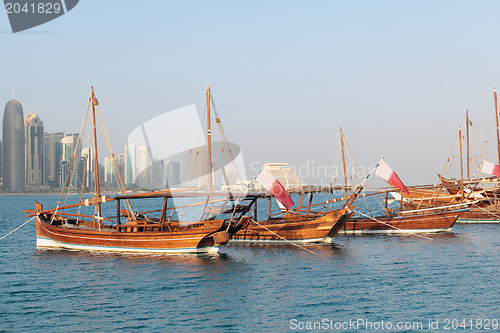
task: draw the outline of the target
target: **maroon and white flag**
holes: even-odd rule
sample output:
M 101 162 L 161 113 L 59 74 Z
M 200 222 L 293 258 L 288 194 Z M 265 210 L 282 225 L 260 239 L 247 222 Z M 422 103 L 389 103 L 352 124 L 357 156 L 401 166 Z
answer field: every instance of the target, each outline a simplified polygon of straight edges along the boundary
M 483 164 L 481 170 L 482 173 L 491 174 L 500 177 L 500 166 L 497 165 L 491 162 L 483 160 Z
M 376 174 L 382 178 L 389 183 L 389 184 L 398 188 L 407 194 L 409 194 L 408 190 L 398 176 L 390 166 L 383 160 L 382 161 L 379 167 L 376 172 Z
M 259 174 L 256 179 L 260 183 L 274 195 L 280 207 L 286 208 L 287 212 L 294 204 L 291 198 L 286 190 L 283 186 L 270 172 L 267 167 L 264 167 Z

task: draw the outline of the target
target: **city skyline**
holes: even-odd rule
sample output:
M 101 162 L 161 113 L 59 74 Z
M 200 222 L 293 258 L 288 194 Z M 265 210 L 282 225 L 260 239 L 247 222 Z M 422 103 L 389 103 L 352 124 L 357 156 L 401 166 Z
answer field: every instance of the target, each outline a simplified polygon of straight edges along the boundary
M 43 122 L 36 112 L 28 112 L 24 118 L 24 187 L 19 186 L 9 189 L 9 183 L 2 188 L 9 191 L 16 191 L 21 188 L 27 190 L 41 188 L 45 186 L 54 187 L 60 187 L 66 183 L 71 182 L 71 187 L 79 186 L 83 184 L 87 187 L 93 187 L 93 162 L 92 147 L 83 147 L 78 133 L 48 133 L 44 131 Z M 158 151 L 158 142 L 169 141 L 166 136 L 156 136 L 155 152 L 153 156 L 151 146 L 128 144 L 124 146 L 123 154 L 119 154 L 118 165 L 123 182 L 126 188 L 134 187 L 149 190 L 163 189 L 173 184 L 180 184 L 179 179 L 172 181 L 172 174 L 180 176 L 180 162 L 164 159 L 165 151 L 162 152 L 163 144 Z M 187 182 L 182 185 L 208 188 L 208 183 L 205 152 L 201 146 L 194 150 L 194 160 L 193 171 L 188 172 Z M 319 175 L 331 176 L 332 180 L 328 183 L 314 184 L 309 185 L 340 185 L 343 172 L 337 168 L 329 169 L 325 166 L 317 165 L 306 165 L 305 174 L 307 178 L 311 170 Z M 251 177 L 241 178 L 239 172 L 226 167 L 226 162 L 216 161 L 222 157 L 215 154 L 214 167 L 214 178 L 219 187 L 228 188 L 227 177 L 217 172 L 219 162 L 232 174 L 237 175 L 237 179 L 232 179 L 231 184 L 235 184 L 250 181 Z M 117 187 L 115 171 L 109 171 L 105 169 L 109 164 L 101 160 L 100 167 L 100 178 L 104 181 L 110 176 L 111 182 L 104 185 L 106 187 Z M 66 179 L 66 171 L 71 165 L 70 161 L 75 148 L 75 143 L 79 142 L 79 156 L 77 169 L 73 176 Z M 361 173 L 356 176 L 350 176 L 354 171 L 355 165 L 348 165 L 348 177 L 352 179 L 360 176 L 364 177 L 374 166 L 361 166 Z M 6 104 L 5 111 L 10 108 L 19 109 L 23 115 L 22 106 L 17 100 L 13 99 Z M 162 115 L 151 120 L 158 128 L 165 124 L 165 120 Z M 304 167 L 296 168 L 292 166 L 290 170 L 298 173 L 299 177 L 304 177 Z M 485 150 L 480 143 L 471 144 L 471 149 Z M 137 142 L 136 129 L 128 138 Z M 0 141 L 0 156 L 3 156 L 2 145 Z M 474 170 L 473 165 L 472 173 L 476 176 L 479 169 Z M 2 159 L 2 167 L 0 171 L 1 176 L 4 162 L 9 160 Z M 177 171 L 169 170 L 173 163 L 178 163 L 172 167 Z M 192 106 L 174 111 L 188 110 Z M 50 154 L 50 159 L 43 157 Z M 238 150 L 238 145 L 232 148 Z M 256 168 L 254 162 L 251 168 Z M 475 135 L 477 140 L 477 133 L 473 130 Z M 200 152 L 204 157 L 199 157 Z M 105 156 L 105 161 L 110 156 Z M 182 171 L 185 176 L 187 171 Z M 170 147 L 166 151 L 172 151 Z M 23 168 L 14 168 L 20 170 Z
M 21 103 L 15 99 L 13 94 L 13 99 L 6 103 L 2 120 L 2 141 L 0 141 L 0 158 L 2 166 L 0 172 L 6 169 L 5 178 L 2 172 L 2 189 L 11 192 L 38 190 L 49 187 L 53 188 L 68 187 L 75 188 L 79 186 L 90 188 L 94 186 L 94 161 L 93 147 L 83 147 L 79 133 L 49 133 L 44 131 L 44 123 L 37 113 L 33 112 L 24 113 Z M 108 188 L 119 188 L 116 179 L 117 172 L 122 173 L 126 188 L 142 185 L 144 189 L 159 189 L 168 188 L 168 184 L 178 185 L 180 174 L 180 162 L 159 160 L 155 158 L 146 165 L 135 158 L 136 147 L 131 144 L 125 145 L 124 154 L 118 155 L 122 157 L 118 162 L 118 172 L 115 163 L 109 163 L 110 158 L 106 156 L 103 164 L 99 164 L 101 177 L 105 183 L 109 179 L 109 183 L 103 185 Z M 140 183 L 137 176 L 148 168 L 155 164 L 162 165 L 160 169 L 156 168 L 151 172 L 149 181 Z M 138 146 L 138 151 L 149 151 L 148 147 Z M 2 153 L 5 147 L 6 154 Z
M 19 149 L 15 156 L 6 159 L 1 155 L 4 161 L 15 160 L 24 154 L 24 187 L 18 186 L 13 188 L 9 188 L 10 176 L 6 178 L 6 185 L 2 189 L 9 192 L 34 191 L 50 188 L 94 188 L 94 156 L 93 148 L 82 144 L 81 133 L 49 133 L 44 131 L 44 123 L 37 113 L 29 112 L 24 116 L 21 104 L 16 100 L 11 100 L 6 105 L 4 115 L 5 121 L 3 125 L 6 135 L 21 122 L 11 117 L 14 111 L 16 117 L 23 120 L 24 135 L 17 140 L 24 143 L 24 150 Z M 206 145 L 192 149 L 191 153 L 183 152 L 169 156 L 161 147 L 160 140 L 155 143 L 154 147 L 141 145 L 129 144 L 125 145 L 117 161 L 106 155 L 99 165 L 99 177 L 104 189 L 119 189 L 121 181 L 127 189 L 154 190 L 181 187 L 191 187 L 209 190 L 208 150 Z M 215 190 L 231 191 L 236 190 L 245 191 L 247 185 L 253 183 L 251 180 L 243 178 L 237 166 L 239 162 L 232 155 L 239 155 L 239 147 L 229 143 L 223 144 L 215 142 L 212 148 L 212 162 L 213 172 L 212 181 Z M 292 188 L 306 184 L 284 163 L 266 163 L 272 173 L 288 187 Z M 165 124 L 156 118 L 155 125 L 161 127 Z M 171 160 L 170 156 L 179 158 L 183 161 Z M 190 159 L 192 162 L 192 169 L 188 171 Z M 188 123 L 192 123 L 193 118 L 187 117 Z M 137 140 L 137 135 L 131 135 Z M 183 168 L 181 177 L 181 164 Z M 23 170 L 20 166 L 17 170 Z M 229 152 L 227 157 L 225 151 Z

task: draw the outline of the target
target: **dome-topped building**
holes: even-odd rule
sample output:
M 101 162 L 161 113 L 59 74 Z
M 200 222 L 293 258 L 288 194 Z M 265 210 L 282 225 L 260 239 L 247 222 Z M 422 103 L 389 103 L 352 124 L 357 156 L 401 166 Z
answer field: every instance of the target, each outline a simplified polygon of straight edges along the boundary
M 13 99 L 5 105 L 3 120 L 3 145 L 2 149 L 3 157 L 2 161 L 3 165 L 2 169 L 3 173 L 3 188 L 8 191 L 14 191 L 23 190 L 25 186 L 25 154 L 24 123 L 22 106 L 17 100 Z

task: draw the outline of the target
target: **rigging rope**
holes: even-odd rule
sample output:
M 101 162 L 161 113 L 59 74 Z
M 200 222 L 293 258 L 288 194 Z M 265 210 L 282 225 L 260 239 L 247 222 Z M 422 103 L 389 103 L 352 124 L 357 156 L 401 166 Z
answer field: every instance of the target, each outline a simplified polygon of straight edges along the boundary
M 256 220 L 252 219 L 252 222 L 256 223 L 259 226 L 271 233 L 289 243 L 302 249 L 311 253 L 315 255 L 319 255 L 318 254 L 304 247 L 283 237 L 272 231 L 266 227 L 257 222 Z
M 210 90 L 210 98 L 213 108 L 214 114 L 216 118 L 215 120 L 217 128 L 219 129 L 218 134 L 219 138 L 222 138 L 221 141 L 226 147 L 227 152 L 229 156 L 230 161 L 225 161 L 228 162 L 232 162 L 234 170 L 235 170 L 237 178 L 237 180 L 241 183 L 242 179 L 241 177 L 238 169 L 235 162 L 235 159 L 230 148 L 228 141 L 219 116 L 212 94 Z M 223 157 L 225 158 L 229 157 L 224 154 L 223 153 Z M 228 164 L 230 163 L 226 163 L 226 165 Z
M 459 132 L 457 132 L 454 138 L 454 140 L 452 146 L 448 155 L 448 159 L 442 172 L 444 176 L 445 175 L 449 175 L 453 169 L 455 155 L 453 155 L 453 153 L 455 149 L 455 145 L 456 145 L 459 138 L 458 133 Z M 447 168 L 446 170 L 449 161 L 451 156 L 451 162 L 450 166 L 448 170 L 449 173 L 447 173 Z
M 489 160 L 490 160 L 490 158 L 487 152 L 486 148 L 479 139 L 479 137 L 476 131 L 474 126 L 471 124 L 472 131 L 474 135 L 476 142 L 478 145 L 480 149 L 480 151 L 483 155 L 484 156 Z
M 104 134 L 106 141 L 108 152 L 112 158 L 114 163 L 116 174 L 118 179 L 117 184 L 119 188 L 124 196 L 126 192 L 125 186 L 121 177 L 115 156 L 111 146 L 109 138 L 107 132 L 100 109 L 99 105 L 96 105 L 97 112 L 102 130 Z M 130 200 L 125 198 L 126 208 L 130 216 L 134 221 L 136 218 L 131 205 Z M 97 172 L 97 170 L 94 171 Z
M 486 212 L 491 215 L 492 215 L 498 219 L 499 220 L 500 220 L 500 216 L 496 214 L 481 207 L 476 204 L 473 203 L 472 205 Z
M 18 227 L 13 230 L 0 238 L 0 240 L 3 239 L 16 231 L 28 223 L 36 217 L 37 216 L 33 216 L 33 217 L 22 224 Z
M 182 175 L 180 177 L 180 181 L 179 185 L 184 183 L 187 172 L 190 165 L 190 161 L 192 156 L 193 156 L 193 166 L 194 164 L 194 153 L 197 153 L 199 147 L 196 147 L 196 151 L 195 149 L 195 143 L 200 139 L 198 130 L 193 136 L 192 141 L 187 159 L 183 169 Z M 205 106 L 201 114 L 200 121 L 205 118 L 206 111 L 206 103 L 202 101 L 202 105 L 205 105 Z M 192 174 L 192 179 L 194 182 L 194 171 Z M 204 139 L 203 129 L 201 134 Z
M 80 202 L 83 202 L 83 196 L 85 181 L 87 173 L 87 169 L 89 168 L 89 159 L 90 157 L 88 153 L 86 156 L 85 166 L 82 175 L 81 183 L 80 198 Z M 88 133 L 87 138 L 87 142 L 86 147 L 90 147 L 91 132 L 89 130 Z M 79 206 L 78 209 L 77 214 L 80 215 L 82 206 Z M 78 224 L 78 222 L 80 218 L 79 215 L 76 220 Z M 91 151 L 88 152 L 91 153 Z
M 389 224 L 381 221 L 368 215 L 364 214 L 360 212 L 359 212 L 360 214 L 372 220 L 377 222 L 395 229 L 403 231 L 403 230 L 399 228 Z M 433 239 L 419 234 L 405 231 L 405 233 L 412 234 L 416 236 L 424 238 L 429 240 L 433 240 Z
M 66 184 L 68 185 L 67 192 L 65 200 L 63 206 L 65 206 L 69 195 L 69 191 L 71 184 L 71 178 L 68 184 L 68 180 L 69 177 L 74 164 L 75 156 L 80 144 L 80 138 L 83 134 L 85 130 L 89 111 L 89 107 L 91 99 L 91 94 L 88 100 L 83 119 L 81 125 L 79 134 L 72 157 L 68 171 L 63 185 L 62 183 L 62 190 L 60 195 L 58 201 L 56 208 L 51 220 L 51 224 L 54 220 L 60 206 L 62 198 L 65 192 Z M 72 176 L 74 176 L 74 171 Z

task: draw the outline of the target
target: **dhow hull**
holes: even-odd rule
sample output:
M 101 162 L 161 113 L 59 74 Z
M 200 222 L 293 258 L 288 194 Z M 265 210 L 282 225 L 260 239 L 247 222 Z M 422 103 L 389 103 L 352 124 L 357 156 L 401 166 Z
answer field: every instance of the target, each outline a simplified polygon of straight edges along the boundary
M 37 218 L 37 247 L 54 248 L 73 250 L 99 251 L 122 252 L 151 253 L 217 253 L 220 246 L 226 243 L 229 239 L 227 232 L 218 230 L 221 225 L 221 221 L 214 221 L 201 230 L 186 231 L 177 233 L 159 232 L 124 232 L 92 230 L 88 228 L 88 230 L 71 227 L 54 226 L 42 221 Z

